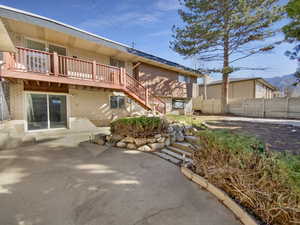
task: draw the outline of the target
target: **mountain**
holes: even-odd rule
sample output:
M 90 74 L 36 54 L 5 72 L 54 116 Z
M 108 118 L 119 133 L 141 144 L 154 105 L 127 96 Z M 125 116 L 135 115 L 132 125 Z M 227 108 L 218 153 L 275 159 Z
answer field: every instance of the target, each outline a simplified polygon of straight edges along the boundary
M 281 90 L 284 90 L 285 88 L 293 86 L 293 85 L 296 81 L 294 74 L 292 74 L 288 75 L 278 76 L 270 78 L 265 78 L 265 80 L 272 84 L 272 85 L 277 87 Z

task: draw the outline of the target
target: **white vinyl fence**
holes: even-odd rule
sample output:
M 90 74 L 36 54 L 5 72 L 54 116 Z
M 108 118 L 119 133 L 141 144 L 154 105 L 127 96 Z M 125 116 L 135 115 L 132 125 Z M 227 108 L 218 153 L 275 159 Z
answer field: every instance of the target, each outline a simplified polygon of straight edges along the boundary
M 300 97 L 296 98 L 284 98 L 262 99 L 233 99 L 229 100 L 229 104 L 227 106 L 227 112 L 235 115 L 255 117 L 280 118 L 291 118 L 300 119 Z M 194 98 L 193 101 L 193 110 L 201 110 L 202 113 L 217 114 L 221 113 L 221 101 L 218 99 L 203 100 L 200 98 Z

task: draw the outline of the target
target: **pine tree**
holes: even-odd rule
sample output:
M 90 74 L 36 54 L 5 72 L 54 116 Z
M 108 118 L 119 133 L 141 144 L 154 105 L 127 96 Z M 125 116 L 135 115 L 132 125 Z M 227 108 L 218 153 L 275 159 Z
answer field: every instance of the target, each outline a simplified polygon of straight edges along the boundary
M 283 28 L 283 32 L 285 33 L 285 37 L 287 41 L 292 43 L 295 42 L 299 42 L 300 40 L 300 0 L 290 0 L 286 6 L 285 8 L 288 16 L 291 20 L 291 22 L 285 26 Z M 285 53 L 290 59 L 299 61 L 298 62 L 298 69 L 295 74 L 295 76 L 297 79 L 295 85 L 296 85 L 300 84 L 300 58 L 299 54 L 300 50 L 300 44 L 297 44 L 293 51 L 288 51 Z
M 271 29 L 271 25 L 281 19 L 283 14 L 283 7 L 277 6 L 278 0 L 179 0 L 183 8 L 179 10 L 179 14 L 184 23 L 183 27 L 173 26 L 173 39 L 170 43 L 171 48 L 178 53 L 187 57 L 192 57 L 196 56 L 200 61 L 222 61 L 223 65 L 219 68 L 208 71 L 223 73 L 222 100 L 222 108 L 224 112 L 228 101 L 229 74 L 241 68 L 234 68 L 232 63 L 255 54 L 271 50 L 274 46 L 269 44 L 262 46 L 257 43 L 275 35 L 276 30 Z

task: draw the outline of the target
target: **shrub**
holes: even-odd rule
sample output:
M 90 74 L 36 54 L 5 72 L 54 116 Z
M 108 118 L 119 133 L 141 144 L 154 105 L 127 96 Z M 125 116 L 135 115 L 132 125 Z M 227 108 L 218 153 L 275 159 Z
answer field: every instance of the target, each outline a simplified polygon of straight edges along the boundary
M 159 117 L 148 117 L 142 116 L 140 117 L 131 117 L 123 118 L 116 120 L 111 123 L 111 132 L 114 134 L 118 134 L 124 136 L 129 136 L 137 138 L 138 137 L 147 137 L 154 136 L 154 135 L 165 131 L 167 127 L 167 122 Z
M 199 133 L 201 145 L 201 150 L 195 152 L 193 157 L 195 164 L 195 172 L 203 176 L 211 182 L 229 194 L 234 199 L 249 210 L 267 224 L 282 225 L 294 225 L 300 223 L 300 156 L 264 151 L 263 144 L 255 138 L 233 134 L 227 131 L 203 131 Z

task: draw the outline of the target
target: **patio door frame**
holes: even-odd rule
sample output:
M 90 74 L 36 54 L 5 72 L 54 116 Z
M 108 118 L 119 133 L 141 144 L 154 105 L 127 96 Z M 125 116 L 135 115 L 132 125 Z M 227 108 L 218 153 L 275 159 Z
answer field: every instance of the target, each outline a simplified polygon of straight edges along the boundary
M 50 92 L 30 91 L 24 91 L 24 96 L 23 100 L 24 104 L 24 121 L 25 119 L 24 127 L 26 132 L 41 132 L 57 130 L 62 130 L 69 129 L 69 121 L 70 109 L 69 96 L 71 96 L 67 93 L 54 92 Z M 44 129 L 28 130 L 28 122 L 27 111 L 28 107 L 27 96 L 30 94 L 43 94 L 47 96 L 47 128 Z M 49 95 L 55 95 L 62 96 L 66 96 L 66 127 L 58 128 L 51 128 L 50 125 L 50 119 L 49 100 Z

